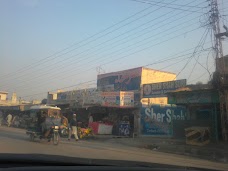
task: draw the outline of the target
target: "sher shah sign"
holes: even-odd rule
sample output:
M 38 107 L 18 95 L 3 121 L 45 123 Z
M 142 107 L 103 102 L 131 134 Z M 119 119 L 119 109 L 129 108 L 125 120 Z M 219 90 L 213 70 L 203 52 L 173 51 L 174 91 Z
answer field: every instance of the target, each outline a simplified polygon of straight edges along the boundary
M 186 79 L 181 79 L 183 80 L 179 80 L 164 82 L 149 84 L 144 84 L 143 87 L 143 98 L 161 97 L 165 97 L 167 96 L 166 93 L 173 91 L 186 86 Z

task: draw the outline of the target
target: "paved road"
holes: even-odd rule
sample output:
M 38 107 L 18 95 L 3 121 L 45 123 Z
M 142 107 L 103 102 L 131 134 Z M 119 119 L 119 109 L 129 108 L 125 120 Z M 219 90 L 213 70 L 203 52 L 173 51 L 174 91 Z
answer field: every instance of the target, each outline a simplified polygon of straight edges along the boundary
M 28 137 L 25 133 L 25 130 L 5 127 L 0 127 L 0 153 L 15 153 L 36 154 L 36 153 L 56 155 L 61 155 L 73 157 L 91 158 L 98 159 L 128 160 L 133 161 L 137 161 L 157 163 L 176 165 L 183 166 L 196 167 L 216 169 L 224 170 L 228 170 L 228 164 L 222 163 L 218 163 L 206 160 L 196 159 L 190 157 L 171 154 L 161 153 L 162 152 L 151 151 L 144 149 L 135 148 L 113 143 L 93 141 L 91 139 L 90 141 L 82 140 L 77 142 L 73 141 L 69 142 L 65 139 L 61 139 L 60 145 L 56 146 L 52 144 L 45 141 L 30 142 Z

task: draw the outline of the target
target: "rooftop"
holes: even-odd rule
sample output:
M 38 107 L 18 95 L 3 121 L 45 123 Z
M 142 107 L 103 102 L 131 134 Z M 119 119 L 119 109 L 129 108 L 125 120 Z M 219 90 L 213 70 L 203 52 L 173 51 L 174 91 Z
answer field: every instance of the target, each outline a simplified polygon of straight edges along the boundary
M 4 91 L 0 91 L 0 94 L 8 94 L 8 92 Z
M 191 84 L 193 85 L 187 85 L 186 87 L 180 88 L 169 93 L 173 93 L 186 92 L 195 91 L 210 90 L 214 88 L 210 85 L 208 84 L 193 84 L 195 85 Z
M 136 70 L 141 71 L 144 69 L 145 70 L 156 71 L 165 73 L 177 75 L 174 73 L 165 71 L 159 70 L 154 69 L 145 67 L 138 67 L 136 68 L 132 68 L 124 70 L 111 72 L 103 74 L 99 74 L 98 77 L 102 77 L 102 76 L 115 74 L 123 72 L 138 71 Z

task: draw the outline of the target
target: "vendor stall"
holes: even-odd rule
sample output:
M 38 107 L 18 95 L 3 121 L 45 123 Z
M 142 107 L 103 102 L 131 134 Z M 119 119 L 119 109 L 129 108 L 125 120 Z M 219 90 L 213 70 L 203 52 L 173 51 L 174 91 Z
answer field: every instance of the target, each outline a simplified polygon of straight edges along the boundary
M 105 135 L 112 134 L 113 124 L 109 123 L 93 122 L 91 123 L 89 123 L 89 127 L 91 127 L 93 131 L 94 134 L 98 134 L 103 135 L 101 134 Z

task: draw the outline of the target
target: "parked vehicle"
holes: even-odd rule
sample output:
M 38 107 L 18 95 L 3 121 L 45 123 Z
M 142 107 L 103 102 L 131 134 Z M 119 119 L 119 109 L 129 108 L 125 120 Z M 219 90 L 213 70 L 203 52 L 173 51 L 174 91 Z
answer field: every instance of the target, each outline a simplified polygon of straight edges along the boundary
M 52 140 L 54 145 L 58 145 L 58 144 L 60 140 L 60 136 L 59 131 L 60 133 L 61 119 L 60 112 L 61 108 L 43 105 L 39 106 L 35 106 L 31 107 L 30 112 L 31 123 L 30 123 L 28 128 L 26 132 L 27 135 L 29 135 L 31 141 L 35 141 L 35 138 L 44 139 L 48 140 L 49 142 Z

